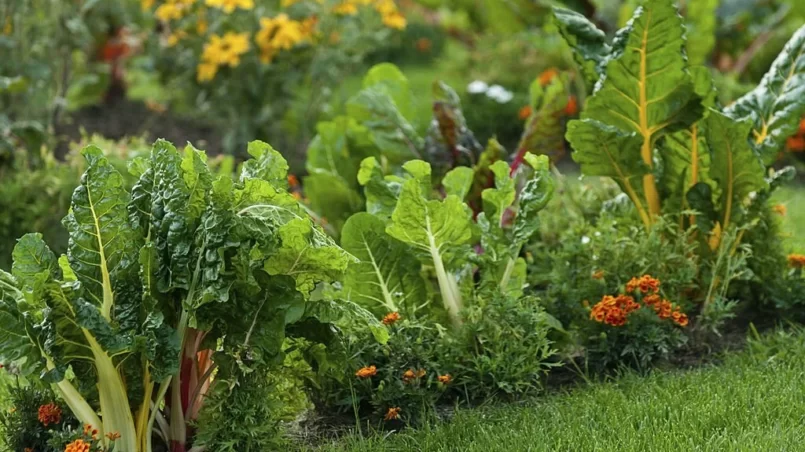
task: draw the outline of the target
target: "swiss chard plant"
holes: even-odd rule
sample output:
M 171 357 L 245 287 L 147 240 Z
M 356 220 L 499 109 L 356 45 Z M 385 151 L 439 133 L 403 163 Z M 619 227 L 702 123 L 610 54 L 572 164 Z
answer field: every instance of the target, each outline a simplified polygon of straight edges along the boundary
M 304 189 L 312 210 L 326 219 L 325 225 L 330 233 L 337 236 L 347 219 L 353 214 L 372 207 L 375 195 L 362 186 L 360 173 L 366 158 L 372 157 L 384 174 L 404 174 L 403 165 L 412 159 L 423 160 L 430 164 L 435 185 L 439 186 L 449 170 L 460 167 L 476 168 L 476 176 L 466 198 L 476 215 L 482 210 L 481 191 L 494 185 L 494 176 L 488 167 L 495 162 L 509 159 L 508 151 L 493 140 L 485 150 L 467 125 L 458 94 L 442 81 L 434 81 L 432 91 L 432 118 L 415 117 L 414 96 L 404 75 L 393 64 L 383 63 L 370 69 L 364 79 L 362 89 L 347 101 L 346 114 L 316 125 L 318 133 L 309 146 L 306 166 L 309 175 L 304 178 Z M 535 80 L 530 87 L 529 115 L 510 171 L 514 173 L 524 161 L 525 153 L 542 154 L 560 157 L 564 149 L 564 122 L 569 100 L 567 80 L 561 77 L 553 77 L 549 80 Z M 423 137 L 419 134 L 417 124 L 429 124 Z
M 249 144 L 252 159 L 243 164 L 239 179 L 211 175 L 204 153 L 189 146 L 181 153 L 165 141 L 156 142 L 149 158 L 137 159 L 130 167 L 140 179 L 129 193 L 122 185 L 122 176 L 94 146 L 82 150 L 89 165 L 73 195 L 71 208 L 63 223 L 71 235 L 67 254 L 57 257 L 36 232 L 22 237 L 14 250 L 12 273 L 0 272 L 0 361 L 18 363 L 26 375 L 37 375 L 52 386 L 80 421 L 98 430 L 99 436 L 119 434 L 115 450 L 152 451 L 152 437 L 164 440 L 173 452 L 183 451 L 193 445 L 191 424 L 196 416 L 215 373 L 215 380 L 236 384 L 237 376 L 281 359 L 285 334 L 321 336 L 323 323 L 336 320 L 346 305 L 324 300 L 310 301 L 309 294 L 316 284 L 338 278 L 354 258 L 335 244 L 306 214 L 303 208 L 284 188 L 287 166 L 282 156 L 262 141 Z
M 717 249 L 726 229 L 751 222 L 752 200 L 775 186 L 767 177 L 767 171 L 788 136 L 795 132 L 798 119 L 805 111 L 802 95 L 805 79 L 805 26 L 795 33 L 756 89 L 727 107 L 718 106 L 710 71 L 702 66 L 691 66 L 686 56 L 686 27 L 674 4 L 666 0 L 649 0 L 635 10 L 633 17 L 610 41 L 589 21 L 579 14 L 559 9 L 554 10 L 556 22 L 589 77 L 597 80 L 594 92 L 588 99 L 580 118 L 568 124 L 567 138 L 576 152 L 572 155 L 586 175 L 612 177 L 631 200 L 644 224 L 650 228 L 662 214 L 678 214 L 687 209 L 696 209 L 700 215 L 692 220 L 706 234 L 711 248 Z
M 433 186 L 431 165 L 421 160 L 406 161 L 403 174 L 386 174 L 377 159 L 370 157 L 362 162 L 358 178 L 364 187 L 367 199 L 367 212 L 356 213 L 348 219 L 343 229 L 341 243 L 343 248 L 360 259 L 349 264 L 343 288 L 346 297 L 378 312 L 401 312 L 410 316 L 433 312 L 433 302 L 440 300 L 443 310 L 454 325 L 461 324 L 461 309 L 481 291 L 490 290 L 517 297 L 521 295 L 525 277 L 525 263 L 520 256 L 521 247 L 537 232 L 537 212 L 543 208 L 552 195 L 553 183 L 549 173 L 547 157 L 528 154 L 526 160 L 533 170 L 530 177 L 519 189 L 508 164 L 500 160 L 489 166 L 457 167 L 443 177 L 441 191 Z M 490 171 L 495 185 L 482 191 L 483 209 L 476 216 L 466 200 L 480 171 Z

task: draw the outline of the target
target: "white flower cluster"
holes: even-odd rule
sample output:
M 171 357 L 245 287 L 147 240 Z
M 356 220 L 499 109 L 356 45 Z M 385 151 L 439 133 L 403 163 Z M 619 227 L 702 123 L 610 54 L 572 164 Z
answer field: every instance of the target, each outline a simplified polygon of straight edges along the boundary
M 476 80 L 468 84 L 467 91 L 472 94 L 486 94 L 486 96 L 500 103 L 506 103 L 512 100 L 514 96 L 512 92 L 507 90 L 503 87 L 496 84 L 489 86 L 485 81 Z

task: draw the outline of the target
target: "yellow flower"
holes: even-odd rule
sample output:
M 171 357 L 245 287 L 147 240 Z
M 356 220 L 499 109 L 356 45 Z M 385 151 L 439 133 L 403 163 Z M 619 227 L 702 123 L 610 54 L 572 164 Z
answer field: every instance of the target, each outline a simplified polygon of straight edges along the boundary
M 289 50 L 307 38 L 307 34 L 305 30 L 306 25 L 301 22 L 289 19 L 288 15 L 283 13 L 273 18 L 261 18 L 260 22 L 261 28 L 255 36 L 255 41 L 261 50 L 260 55 L 261 60 L 265 63 L 269 63 L 279 50 Z
M 219 67 L 214 63 L 200 63 L 197 68 L 197 81 L 201 83 L 207 82 L 212 80 L 215 76 Z
M 787 212 L 787 206 L 783 204 L 777 204 L 773 206 L 772 210 L 776 213 L 782 216 L 786 216 Z
M 357 7 L 355 4 L 349 1 L 344 1 L 337 5 L 333 8 L 333 12 L 337 14 L 344 15 L 354 15 L 358 13 Z
M 213 63 L 217 65 L 227 65 L 234 68 L 240 64 L 240 56 L 248 51 L 249 47 L 249 36 L 247 32 L 240 33 L 228 32 L 222 37 L 217 35 L 212 35 L 209 42 L 205 44 L 202 56 L 202 60 L 207 63 Z
M 155 0 L 141 0 L 141 7 L 143 11 L 147 11 L 151 9 L 153 6 L 155 2 Z
M 388 15 L 393 14 L 398 12 L 397 6 L 393 0 L 377 0 L 375 3 L 375 7 L 376 11 L 382 15 Z
M 11 22 L 11 17 L 7 17 L 4 24 L 2 31 L 2 34 L 6 35 L 10 35 L 12 33 L 13 29 L 12 20 Z
M 205 3 L 206 5 L 214 7 L 221 9 L 228 14 L 232 13 L 236 9 L 241 8 L 239 9 L 250 10 L 254 8 L 254 0 L 206 0 Z
M 166 3 L 159 6 L 154 13 L 156 18 L 162 21 L 168 21 L 181 19 L 183 17 L 185 8 L 181 4 L 173 3 Z
M 390 28 L 401 30 L 405 29 L 407 25 L 407 22 L 404 16 L 398 12 L 389 14 L 383 15 L 382 20 L 383 24 Z
M 187 33 L 182 30 L 169 34 L 166 40 L 166 46 L 168 47 L 172 47 L 176 45 L 179 41 L 185 37 L 186 37 Z

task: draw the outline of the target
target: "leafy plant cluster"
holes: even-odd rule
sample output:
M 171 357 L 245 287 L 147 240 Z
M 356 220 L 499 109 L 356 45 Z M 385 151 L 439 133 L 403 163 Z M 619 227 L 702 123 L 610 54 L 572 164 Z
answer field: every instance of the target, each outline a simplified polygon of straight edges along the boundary
M 414 105 L 414 95 L 410 90 L 408 81 L 399 69 L 390 64 L 379 64 L 368 71 L 363 81 L 363 88 L 347 101 L 345 114 L 317 124 L 317 134 L 308 146 L 306 167 L 308 174 L 302 181 L 308 205 L 325 220 L 328 232 L 337 237 L 349 216 L 364 209 L 364 202 L 371 202 L 359 174 L 366 158 L 374 158 L 381 173 L 397 175 L 407 173 L 403 166 L 411 160 L 425 160 L 430 166 L 437 185 L 450 169 L 459 167 L 474 168 L 478 176 L 467 194 L 467 202 L 477 214 L 482 208 L 481 191 L 494 185 L 494 176 L 489 168 L 494 162 L 509 159 L 509 152 L 496 140 L 490 139 L 485 149 L 468 126 L 458 94 L 445 83 L 438 81 L 433 83 L 433 116 L 428 118 L 418 117 Z M 519 130 L 519 141 L 513 160 L 513 172 L 523 164 L 525 155 L 547 153 L 557 157 L 562 154 L 565 112 L 572 99 L 568 92 L 566 77 L 553 71 L 531 82 L 528 101 L 521 119 L 525 124 Z M 426 132 L 423 137 L 419 132 L 426 124 Z
M 586 218 L 564 233 L 549 232 L 563 238 L 555 247 L 535 246 L 532 279 L 553 307 L 558 302 L 561 307 L 548 310 L 576 328 L 591 360 L 607 363 L 626 359 L 643 368 L 656 356 L 666 355 L 682 343 L 678 334 L 656 330 L 655 322 L 601 323 L 585 319 L 583 302 L 591 305 L 616 292 L 629 278 L 648 272 L 658 277 L 672 293 L 667 299 L 682 306 L 682 312 L 698 312 L 695 329 L 717 331 L 726 319 L 735 315 L 736 300 L 792 299 L 781 250 L 770 217 L 769 194 L 793 175 L 790 167 L 776 172 L 771 168 L 787 137 L 794 133 L 805 106 L 799 99 L 805 62 L 802 51 L 805 28 L 796 32 L 758 86 L 728 107 L 721 107 L 708 68 L 690 64 L 701 60 L 706 51 L 692 47 L 702 43 L 685 40 L 686 24 L 670 1 L 646 1 L 612 40 L 582 15 L 564 9 L 554 9 L 555 23 L 569 44 L 587 80 L 595 86 L 578 119 L 568 122 L 567 138 L 584 175 L 608 177 L 618 184 L 623 194 L 602 206 L 602 214 Z M 644 233 L 632 222 L 635 215 L 643 225 Z M 547 281 L 564 282 L 551 288 Z M 764 288 L 760 281 L 775 281 Z
M 36 232 L 22 237 L 15 248 L 12 273 L 0 272 L 3 347 L 0 351 L 1 361 L 18 363 L 23 375 L 37 375 L 61 397 L 81 423 L 90 425 L 107 447 L 111 440 L 104 435 L 121 436 L 115 443 L 120 450 L 149 451 L 155 438 L 178 451 L 194 445 L 191 426 L 207 396 L 234 389 L 241 375 L 264 370 L 282 358 L 284 337 L 307 335 L 324 342 L 332 335 L 327 323 L 338 321 L 352 305 L 320 299 L 310 302 L 309 294 L 318 282 L 338 279 L 352 258 L 312 223 L 294 198 L 285 191 L 287 165 L 280 155 L 265 143 L 253 142 L 248 149 L 253 158 L 244 163 L 237 181 L 228 175 L 213 177 L 204 153 L 189 146 L 180 153 L 167 142 L 157 141 L 150 156 L 134 160 L 130 169 L 139 179 L 130 192 L 124 188 L 123 177 L 95 146 L 82 150 L 88 167 L 72 197 L 71 209 L 63 222 L 71 237 L 66 254 L 58 258 Z

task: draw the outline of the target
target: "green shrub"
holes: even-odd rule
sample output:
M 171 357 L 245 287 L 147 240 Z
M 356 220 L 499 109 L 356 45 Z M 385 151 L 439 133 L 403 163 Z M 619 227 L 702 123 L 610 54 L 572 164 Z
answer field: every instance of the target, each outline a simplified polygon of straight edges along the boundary
M 18 379 L 9 386 L 8 398 L 4 401 L 10 408 L 0 411 L 0 425 L 2 432 L 3 443 L 11 451 L 24 451 L 29 450 L 47 452 L 63 452 L 63 444 L 59 446 L 51 446 L 50 442 L 55 438 L 59 438 L 62 434 L 67 434 L 81 426 L 68 407 L 53 391 L 28 384 L 24 384 Z

